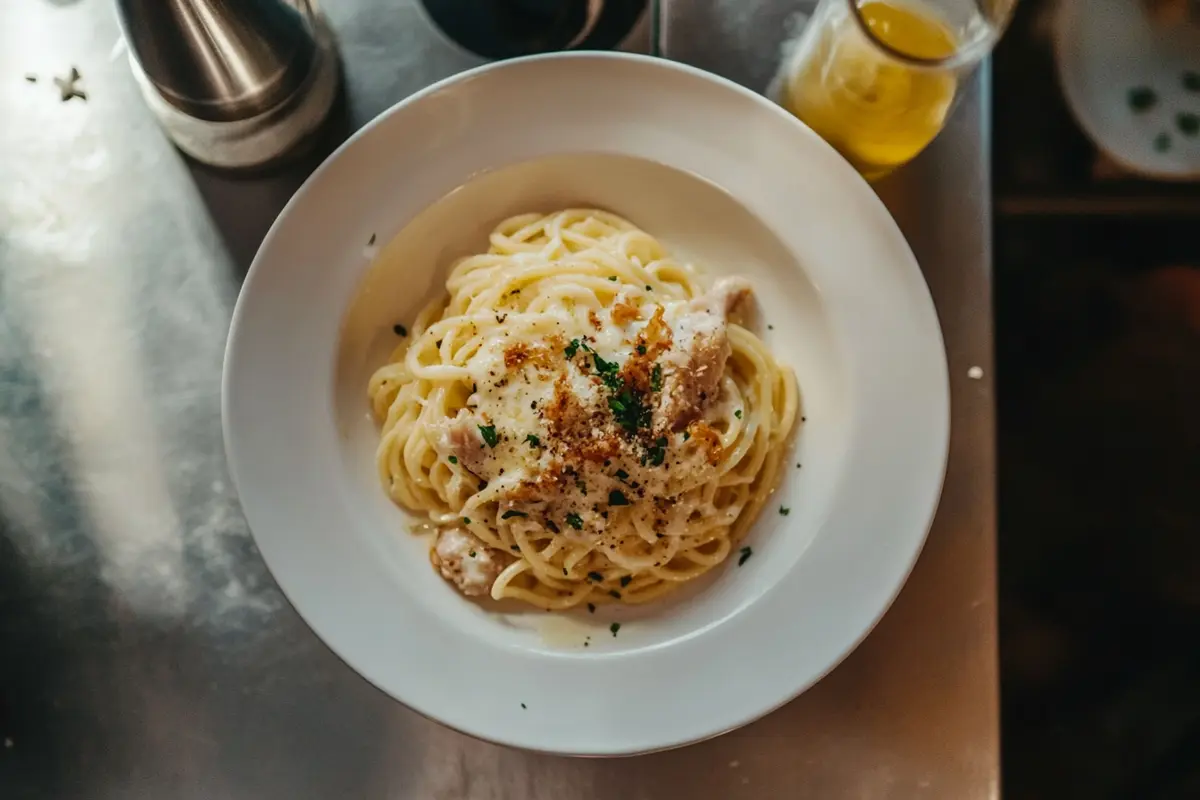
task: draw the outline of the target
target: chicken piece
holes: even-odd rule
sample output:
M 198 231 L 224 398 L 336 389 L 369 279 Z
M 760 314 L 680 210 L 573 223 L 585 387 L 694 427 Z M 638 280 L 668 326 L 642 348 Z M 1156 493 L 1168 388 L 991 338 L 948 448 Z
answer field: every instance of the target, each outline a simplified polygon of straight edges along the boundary
M 670 430 L 679 431 L 701 416 L 708 405 L 716 399 L 725 365 L 731 351 L 727 334 L 727 317 L 750 292 L 749 283 L 739 277 L 719 280 L 710 291 L 693 299 L 671 322 L 674 336 L 674 347 L 663 359 L 665 375 L 658 416 Z
M 454 456 L 461 465 L 479 477 L 489 480 L 493 477 L 492 472 L 493 463 L 490 450 L 483 438 L 477 419 L 464 411 L 452 420 L 434 426 L 434 434 L 431 438 L 435 449 L 444 456 Z
M 430 557 L 431 562 L 444 578 L 455 585 L 464 595 L 471 596 L 487 595 L 496 579 L 506 566 L 501 553 L 484 545 L 479 539 L 464 529 L 455 527 L 440 531 Z

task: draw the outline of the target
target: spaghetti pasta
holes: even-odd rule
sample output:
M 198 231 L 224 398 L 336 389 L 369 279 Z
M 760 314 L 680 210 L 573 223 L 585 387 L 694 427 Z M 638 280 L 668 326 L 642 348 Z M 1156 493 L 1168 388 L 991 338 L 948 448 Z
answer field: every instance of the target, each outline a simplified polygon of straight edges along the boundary
M 749 286 L 734 278 L 706 287 L 693 267 L 674 261 L 658 241 L 617 215 L 590 209 L 569 209 L 550 214 L 529 213 L 505 220 L 491 233 L 488 253 L 463 258 L 452 267 L 444 294 L 419 313 L 408 337 L 369 381 L 369 399 L 382 430 L 376 458 L 380 480 L 394 502 L 426 515 L 439 532 L 430 556 L 435 566 L 464 593 L 516 599 L 550 611 L 603 602 L 644 603 L 721 564 L 745 534 L 775 484 L 798 406 L 796 379 L 755 334 L 732 319 Z

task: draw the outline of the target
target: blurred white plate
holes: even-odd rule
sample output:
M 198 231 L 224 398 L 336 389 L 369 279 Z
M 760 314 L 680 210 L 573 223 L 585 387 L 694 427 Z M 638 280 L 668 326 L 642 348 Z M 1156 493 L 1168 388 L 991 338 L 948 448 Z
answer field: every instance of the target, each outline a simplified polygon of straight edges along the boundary
M 499 63 L 449 79 L 396 105 L 352 138 L 300 189 L 270 231 L 249 272 L 235 311 L 225 362 L 223 413 L 229 463 L 258 545 L 286 595 L 321 638 L 365 678 L 415 710 L 474 736 L 525 748 L 573 754 L 626 754 L 669 747 L 712 736 L 757 718 L 813 684 L 851 651 L 886 610 L 914 564 L 937 504 L 948 445 L 948 380 L 937 318 L 918 266 L 894 222 L 867 184 L 820 138 L 766 99 L 719 78 L 672 62 L 621 54 L 557 54 Z M 745 274 L 755 285 L 767 341 L 798 373 L 806 421 L 777 494 L 747 538 L 755 553 L 741 568 L 734 562 L 659 605 L 561 616 L 469 603 L 438 577 L 428 563 L 427 542 L 409 532 L 410 516 L 389 501 L 378 484 L 372 457 L 378 436 L 366 405 L 366 378 L 394 343 L 393 324 L 407 321 L 442 284 L 452 258 L 484 247 L 490 226 L 512 213 L 571 204 L 596 205 L 623 214 L 711 272 Z
M 1117 163 L 1129 170 L 1152 178 L 1181 180 L 1200 178 L 1200 28 L 1183 20 L 1169 22 L 1150 16 L 1139 0 L 1062 0 L 1056 23 L 1056 58 L 1061 85 L 1070 109 L 1088 136 Z

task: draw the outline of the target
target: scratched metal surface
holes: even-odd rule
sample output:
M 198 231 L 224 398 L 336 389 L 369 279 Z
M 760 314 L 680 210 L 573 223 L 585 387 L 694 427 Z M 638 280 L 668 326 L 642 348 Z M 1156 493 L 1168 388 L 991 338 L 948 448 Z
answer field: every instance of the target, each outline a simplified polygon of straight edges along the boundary
M 936 146 L 879 189 L 900 221 L 929 279 L 946 336 L 953 392 L 953 437 L 944 497 L 928 546 L 901 597 L 873 634 L 843 665 L 802 698 L 741 731 L 683 750 L 624 760 L 573 760 L 522 753 L 468 739 L 408 711 L 370 687 L 323 647 L 286 604 L 256 552 L 225 472 L 217 395 L 223 346 L 239 282 L 267 226 L 322 153 L 266 178 L 229 178 L 189 164 L 166 142 L 142 102 L 119 48 L 114 10 L 106 0 L 24 0 L 0 3 L 0 739 L 0 796 L 7 798 L 507 798 L 531 800 L 590 798 L 992 798 L 998 794 L 993 398 L 991 381 L 990 198 L 986 75 L 975 83 Z M 342 44 L 348 87 L 338 124 L 322 149 L 413 90 L 480 61 L 440 39 L 410 0 L 347 0 L 325 4 Z M 784 0 L 668 0 L 661 29 L 665 51 L 761 90 L 768 81 L 794 5 Z M 89 100 L 62 103 L 49 79 L 77 65 Z M 967 379 L 971 366 L 983 367 L 983 380 Z

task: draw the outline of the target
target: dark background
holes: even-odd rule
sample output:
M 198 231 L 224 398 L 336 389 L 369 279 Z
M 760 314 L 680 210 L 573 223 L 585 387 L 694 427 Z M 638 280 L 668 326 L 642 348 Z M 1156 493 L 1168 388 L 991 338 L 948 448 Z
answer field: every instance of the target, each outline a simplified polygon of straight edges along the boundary
M 1200 190 L 1195 185 L 1154 183 L 1123 175 L 1097 152 L 1068 114 L 1057 80 L 1051 43 L 1052 2 L 1024 0 L 994 62 L 995 289 L 999 407 L 999 559 L 1004 797 L 1012 799 L 1179 800 L 1200 798 Z

